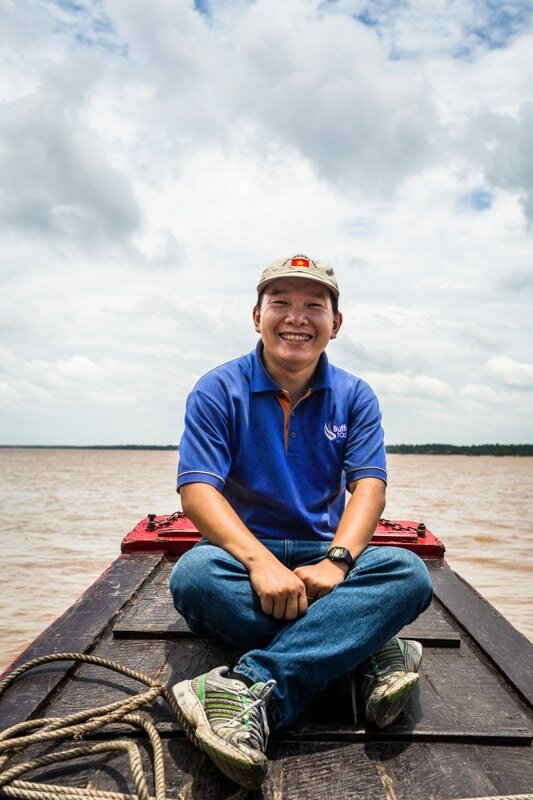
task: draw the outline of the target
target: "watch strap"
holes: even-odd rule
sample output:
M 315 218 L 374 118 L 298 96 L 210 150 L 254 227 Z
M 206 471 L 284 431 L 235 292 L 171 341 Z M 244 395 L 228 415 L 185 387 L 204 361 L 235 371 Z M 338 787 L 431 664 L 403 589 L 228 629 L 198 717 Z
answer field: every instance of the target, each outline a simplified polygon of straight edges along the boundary
M 347 548 L 339 546 L 333 546 L 328 552 L 326 557 L 333 561 L 343 561 L 348 564 L 350 570 L 354 566 L 355 562 Z

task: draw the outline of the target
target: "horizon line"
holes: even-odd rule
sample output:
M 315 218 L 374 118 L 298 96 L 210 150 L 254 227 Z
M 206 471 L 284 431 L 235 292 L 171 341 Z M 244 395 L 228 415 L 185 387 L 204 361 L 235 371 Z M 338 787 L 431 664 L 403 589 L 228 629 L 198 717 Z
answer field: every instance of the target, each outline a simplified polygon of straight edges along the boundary
M 120 450 L 125 449 L 168 450 L 178 450 L 178 444 L 173 444 L 160 445 L 154 444 L 92 444 L 88 445 L 74 444 L 0 444 L 0 449 L 108 449 Z M 526 442 L 516 443 L 492 442 L 486 442 L 479 444 L 454 444 L 443 442 L 435 442 L 413 443 L 399 442 L 401 443 L 392 443 L 384 445 L 386 448 L 409 447 L 437 447 L 460 448 L 469 448 L 502 447 L 508 448 L 533 447 L 533 443 Z

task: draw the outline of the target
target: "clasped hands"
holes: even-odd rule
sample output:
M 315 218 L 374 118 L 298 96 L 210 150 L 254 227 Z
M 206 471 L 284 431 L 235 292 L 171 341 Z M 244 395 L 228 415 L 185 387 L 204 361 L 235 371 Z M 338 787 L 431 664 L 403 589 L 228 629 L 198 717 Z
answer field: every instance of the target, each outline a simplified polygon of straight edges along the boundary
M 334 562 L 327 558 L 316 564 L 300 567 L 292 571 L 275 559 L 250 569 L 250 582 L 260 601 L 263 612 L 281 620 L 291 621 L 306 613 L 309 605 L 331 592 L 335 586 L 343 581 L 348 571 L 348 565 L 344 562 Z

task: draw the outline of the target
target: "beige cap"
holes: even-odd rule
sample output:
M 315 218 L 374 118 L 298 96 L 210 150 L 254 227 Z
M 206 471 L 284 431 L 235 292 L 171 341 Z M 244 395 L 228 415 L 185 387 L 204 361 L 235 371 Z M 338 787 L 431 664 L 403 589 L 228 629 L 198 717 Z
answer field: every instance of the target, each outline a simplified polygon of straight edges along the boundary
M 319 261 L 314 260 L 303 254 L 298 254 L 290 257 L 273 261 L 263 272 L 256 290 L 260 292 L 270 283 L 279 278 L 288 277 L 302 277 L 319 282 L 326 286 L 338 299 L 339 295 L 339 291 L 333 268 L 329 265 Z

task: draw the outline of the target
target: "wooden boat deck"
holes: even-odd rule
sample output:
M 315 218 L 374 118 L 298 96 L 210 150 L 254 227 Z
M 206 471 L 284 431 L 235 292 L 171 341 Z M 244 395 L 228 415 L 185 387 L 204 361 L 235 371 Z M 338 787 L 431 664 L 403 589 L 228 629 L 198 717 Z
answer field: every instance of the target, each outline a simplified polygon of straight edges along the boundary
M 364 722 L 353 717 L 349 680 L 343 677 L 291 728 L 273 733 L 269 743 L 270 771 L 263 788 L 248 795 L 251 799 L 314 798 L 372 800 L 451 800 L 525 793 L 533 791 L 533 767 L 531 757 L 533 684 L 531 670 L 533 646 L 441 560 L 427 561 L 436 592 L 430 609 L 401 633 L 425 644 L 420 683 L 405 710 L 393 726 L 382 732 L 365 728 Z M 98 655 L 123 664 L 168 684 L 235 660 L 238 653 L 220 642 L 193 636 L 173 609 L 168 589 L 168 576 L 172 565 L 160 554 L 144 554 L 122 555 L 80 599 L 18 658 L 13 667 L 46 653 L 75 651 Z M 64 716 L 77 710 L 111 702 L 139 690 L 140 684 L 96 666 L 57 662 L 23 675 L 0 699 L 1 728 L 34 716 Z M 238 788 L 219 773 L 207 757 L 189 744 L 163 701 L 157 701 L 150 714 L 165 742 L 168 797 L 214 800 L 231 797 Z M 57 769 L 40 770 L 38 779 L 114 791 L 132 791 L 125 756 L 99 756 L 60 773 Z M 135 736 L 142 748 L 143 736 L 117 724 L 114 729 Z M 47 752 L 50 748 L 34 746 L 31 754 Z

